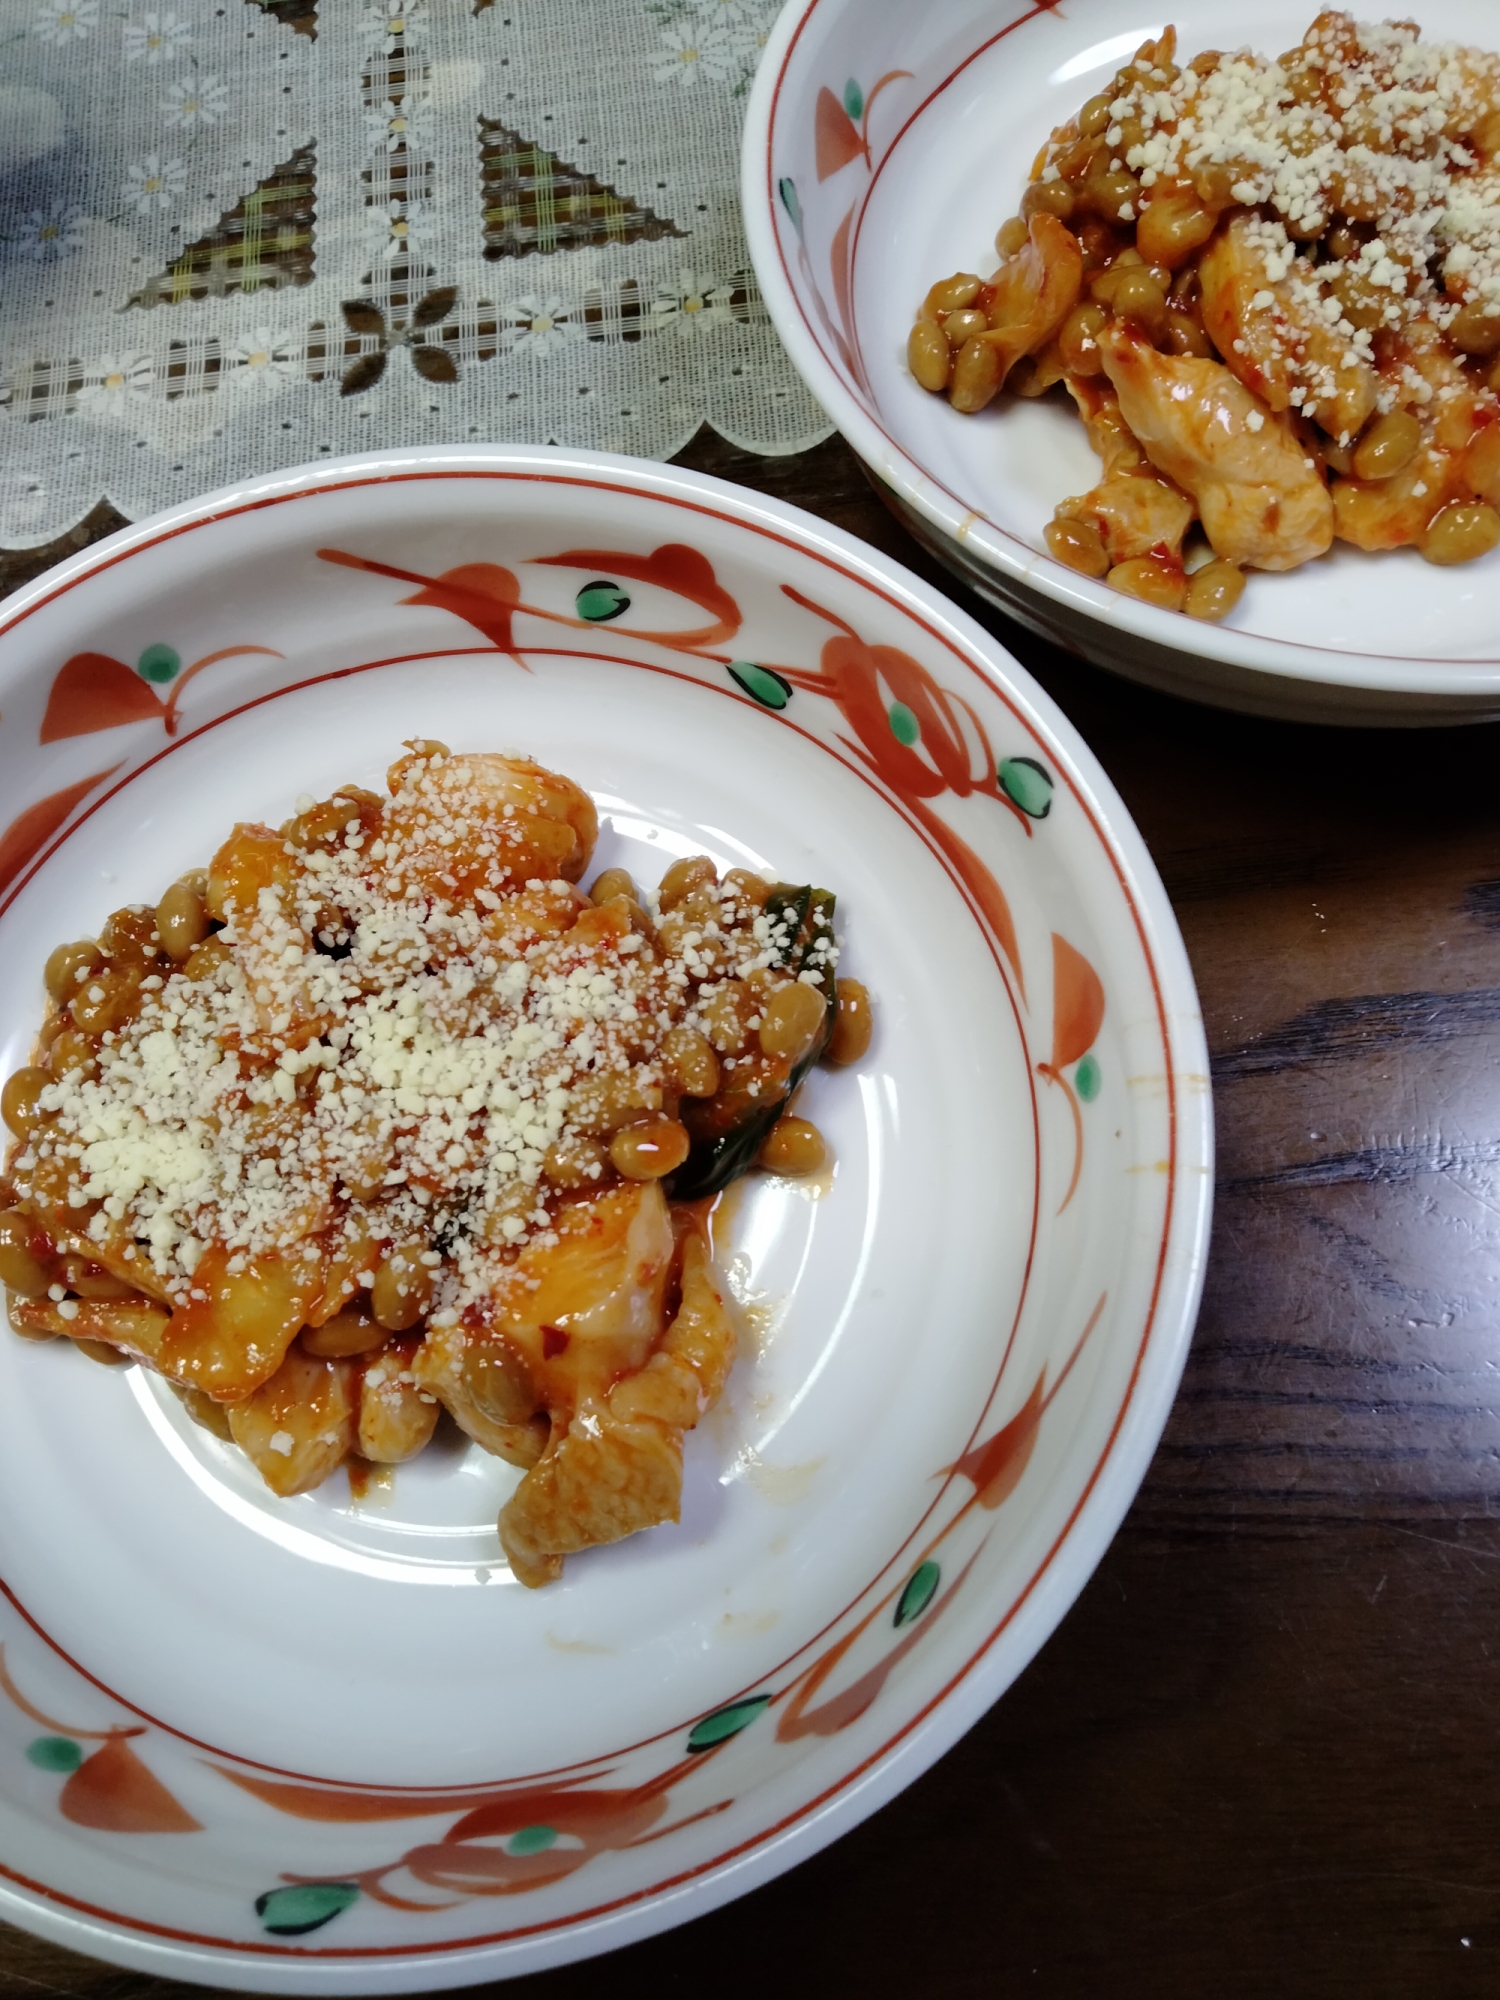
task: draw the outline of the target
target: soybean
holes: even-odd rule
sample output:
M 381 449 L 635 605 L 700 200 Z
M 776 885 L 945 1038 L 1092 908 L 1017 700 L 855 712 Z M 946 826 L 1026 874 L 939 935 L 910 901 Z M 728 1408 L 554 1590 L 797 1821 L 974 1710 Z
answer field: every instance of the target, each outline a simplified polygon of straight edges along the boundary
M 65 1028 L 54 1037 L 46 1052 L 46 1068 L 54 1080 L 79 1071 L 92 1072 L 96 1066 L 94 1046 L 89 1037 L 76 1028 Z
M 166 891 L 157 906 L 155 922 L 162 949 L 177 963 L 182 964 L 209 934 L 210 922 L 205 902 L 195 888 L 184 882 L 177 882 Z
M 1216 212 L 1190 189 L 1173 189 L 1152 199 L 1142 213 L 1137 232 L 1137 244 L 1148 262 L 1163 264 L 1175 269 L 1206 243 L 1216 227 Z
M 927 295 L 924 305 L 924 317 L 935 318 L 944 313 L 965 308 L 972 304 L 981 289 L 981 279 L 973 273 L 960 272 L 934 284 Z
M 1112 117 L 1111 109 L 1112 95 L 1106 92 L 1095 95 L 1086 101 L 1079 114 L 1078 122 L 1080 137 L 1094 138 L 1103 134 L 1110 125 Z
M 703 1020 L 707 1040 L 720 1055 L 739 1055 L 747 1047 L 751 1031 L 748 1023 L 761 1009 L 761 1003 L 753 988 L 740 980 L 725 980 L 700 1002 L 699 1012 Z
M 851 979 L 839 979 L 836 984 L 837 1009 L 833 1029 L 823 1058 L 826 1062 L 839 1066 L 846 1066 L 860 1060 L 869 1049 L 873 1029 L 870 998 L 866 988 L 861 982 Z
M 1148 268 L 1131 266 L 1121 270 L 1112 290 L 1111 306 L 1116 316 L 1136 322 L 1155 340 L 1166 328 L 1166 298 L 1161 286 Z
M 21 1297 L 33 1298 L 45 1295 L 52 1281 L 48 1266 L 33 1250 L 34 1226 L 22 1212 L 14 1210 L 0 1211 L 0 1284 Z
M 682 1095 L 698 1098 L 711 1097 L 717 1089 L 719 1081 L 719 1061 L 714 1049 L 705 1036 L 690 1028 L 679 1026 L 670 1030 L 663 1039 L 662 1050 L 669 1074 Z
M 696 889 L 706 884 L 717 882 L 717 868 L 708 856 L 698 855 L 680 859 L 670 866 L 662 878 L 658 894 L 659 906 L 664 913 L 674 909 Z
M 1227 616 L 1239 601 L 1245 586 L 1245 576 L 1236 563 L 1223 560 L 1215 560 L 1203 566 L 1188 579 L 1186 598 L 1182 609 L 1191 617 L 1206 622 L 1217 622 Z
M 723 879 L 722 887 L 726 894 L 739 902 L 751 904 L 756 908 L 763 909 L 774 885 L 752 871 L 741 869 L 731 869 Z
M 594 883 L 590 892 L 591 901 L 597 906 L 622 896 L 638 904 L 639 898 L 636 886 L 628 871 L 621 868 L 611 868 L 602 872 Z
M 1060 178 L 1050 181 L 1037 181 L 1030 183 L 1024 191 L 1020 207 L 1022 217 L 1028 219 L 1035 214 L 1050 213 L 1066 223 L 1072 217 L 1075 206 L 1075 196 L 1066 181 Z
M 1002 380 L 1001 361 L 995 348 L 985 337 L 977 336 L 967 341 L 954 358 L 950 394 L 953 407 L 965 413 L 975 413 L 988 405 L 1000 388 Z
M 1201 358 L 1214 358 L 1215 350 L 1200 320 L 1195 315 L 1176 309 L 1167 311 L 1165 329 L 1165 345 L 1168 352 L 1177 355 Z
M 966 308 L 948 314 L 942 325 L 943 335 L 950 349 L 960 349 L 967 340 L 988 330 L 988 317 L 976 308 Z
M 139 970 L 139 966 L 115 972 L 103 972 L 83 984 L 71 1003 L 69 1011 L 75 1025 L 89 1035 L 99 1035 L 123 1026 L 138 1012 L 141 996 L 139 980 L 130 976 L 132 970 Z
M 160 943 L 154 910 L 135 906 L 126 906 L 114 912 L 107 920 L 100 937 L 100 947 L 108 958 L 125 964 L 155 960 Z
M 610 1158 L 618 1172 L 627 1179 L 646 1181 L 661 1178 L 674 1171 L 686 1160 L 690 1146 L 689 1134 L 681 1123 L 663 1115 L 620 1128 L 614 1135 L 610 1147 Z
M 46 1070 L 28 1065 L 12 1074 L 0 1092 L 0 1116 L 18 1138 L 27 1139 L 41 1119 L 40 1095 L 52 1080 Z
M 1044 536 L 1049 550 L 1056 559 L 1077 572 L 1095 578 L 1103 578 L 1110 570 L 1110 560 L 1099 532 L 1092 524 L 1070 520 L 1056 519 L 1045 525 Z
M 1187 580 L 1181 568 L 1148 557 L 1130 559 L 1115 565 L 1109 572 L 1107 581 L 1116 589 L 1163 610 L 1180 611 L 1184 605 L 1187 593 Z
M 1098 342 L 1109 318 L 1106 309 L 1098 303 L 1085 302 L 1074 307 L 1065 321 L 1058 337 L 1058 345 L 1068 370 L 1076 375 L 1093 376 L 1103 372 L 1103 362 Z
M 796 1116 L 787 1116 L 780 1119 L 763 1143 L 758 1156 L 758 1163 L 769 1172 L 792 1177 L 801 1177 L 817 1172 L 827 1159 L 827 1148 L 820 1132 L 810 1121 Z
M 1133 175 L 1121 169 L 1093 175 L 1084 183 L 1079 196 L 1080 204 L 1106 221 L 1128 221 L 1134 216 L 1140 193 L 1140 184 Z
M 1448 337 L 1463 353 L 1486 358 L 1500 350 L 1500 314 L 1474 299 L 1463 306 L 1447 329 Z
M 794 1063 L 806 1054 L 824 1031 L 827 1015 L 827 1004 L 822 990 L 797 982 L 780 987 L 766 1004 L 758 1034 L 761 1050 L 768 1056 L 782 1058 Z
M 1500 512 L 1486 503 L 1453 503 L 1439 511 L 1426 530 L 1418 546 L 1425 560 L 1439 566 L 1453 566 L 1474 560 L 1490 552 L 1500 541 Z
M 103 955 L 94 941 L 86 939 L 58 946 L 48 957 L 44 970 L 44 982 L 49 996 L 58 1003 L 65 1003 L 73 997 L 81 980 L 102 967 Z
M 1395 410 L 1381 417 L 1368 429 L 1353 451 L 1352 468 L 1355 476 L 1363 480 L 1379 480 L 1394 476 L 1409 464 L 1421 445 L 1422 435 L 1420 423 L 1409 411 Z

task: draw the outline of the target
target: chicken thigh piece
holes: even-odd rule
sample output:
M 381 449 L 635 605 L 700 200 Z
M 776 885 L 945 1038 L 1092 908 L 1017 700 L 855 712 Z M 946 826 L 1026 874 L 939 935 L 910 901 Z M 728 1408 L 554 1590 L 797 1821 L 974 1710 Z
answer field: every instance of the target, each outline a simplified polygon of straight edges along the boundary
M 585 1391 L 570 1413 L 553 1408 L 553 1441 L 499 1515 L 499 1536 L 516 1577 L 531 1588 L 556 1579 L 567 1555 L 679 1517 L 683 1437 L 718 1399 L 734 1359 L 737 1337 L 714 1267 L 705 1214 L 697 1215 L 683 1239 L 678 1311 L 645 1366 L 605 1387 L 603 1378 L 590 1370 Z
M 1318 311 L 1318 273 L 1308 257 L 1296 260 L 1295 279 L 1275 278 L 1263 239 L 1268 229 L 1256 216 L 1237 214 L 1210 245 L 1199 266 L 1203 325 L 1234 374 L 1274 412 L 1290 410 L 1297 385 L 1319 384 L 1303 401 L 1304 415 L 1315 416 L 1329 435 L 1351 441 L 1361 430 L 1376 407 L 1381 382 L 1373 366 L 1352 348 L 1348 332 L 1341 333 Z
M 1323 480 L 1284 418 L 1277 417 L 1218 361 L 1161 354 L 1129 323 L 1108 327 L 1100 337 L 1100 352 L 1123 417 L 1153 464 L 1195 499 L 1204 530 L 1218 557 L 1273 572 L 1292 569 L 1328 551 L 1334 536 L 1333 504 Z

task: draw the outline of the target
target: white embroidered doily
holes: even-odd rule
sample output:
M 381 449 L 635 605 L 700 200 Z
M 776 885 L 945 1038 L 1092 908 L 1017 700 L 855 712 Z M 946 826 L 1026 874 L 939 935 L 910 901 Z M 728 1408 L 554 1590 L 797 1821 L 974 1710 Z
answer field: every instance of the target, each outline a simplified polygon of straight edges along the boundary
M 105 497 L 131 519 L 251 473 L 328 455 L 432 440 L 542 440 L 668 457 L 706 420 L 730 441 L 763 454 L 802 450 L 829 429 L 779 346 L 751 276 L 736 197 L 740 113 L 777 0 L 413 0 L 406 8 L 356 0 L 0 0 L 0 545 L 33 546 L 60 534 Z

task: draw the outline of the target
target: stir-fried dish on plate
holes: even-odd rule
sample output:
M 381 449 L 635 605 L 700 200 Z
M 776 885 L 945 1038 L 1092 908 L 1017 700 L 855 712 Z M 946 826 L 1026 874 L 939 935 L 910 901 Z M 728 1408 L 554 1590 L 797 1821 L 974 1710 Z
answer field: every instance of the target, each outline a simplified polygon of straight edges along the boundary
M 1173 29 L 1144 47 L 1042 147 L 1019 208 L 995 239 L 1003 263 L 989 280 L 961 271 L 931 287 L 909 339 L 908 362 L 919 384 L 973 414 L 1002 391 L 1037 398 L 1060 384 L 1075 403 L 1103 467 L 1098 485 L 1061 503 L 1044 533 L 1056 559 L 1150 603 L 1212 621 L 1234 609 L 1250 569 L 1288 571 L 1324 554 L 1336 538 L 1369 552 L 1413 547 L 1432 564 L 1460 564 L 1489 553 L 1500 539 L 1500 55 L 1423 40 L 1412 21 L 1368 25 L 1328 11 L 1280 58 L 1208 51 L 1179 66 Z
M 499 1518 L 500 1539 L 516 1576 L 531 1586 L 556 1578 L 567 1555 L 679 1516 L 683 1437 L 718 1399 L 735 1355 L 735 1327 L 714 1262 L 708 1222 L 715 1196 L 755 1164 L 790 1175 L 819 1169 L 825 1144 L 790 1104 L 812 1063 L 855 1061 L 871 1035 L 868 995 L 837 972 L 832 895 L 686 857 L 648 898 L 616 867 L 582 890 L 599 827 L 588 793 L 528 759 L 415 742 L 389 771 L 388 796 L 346 785 L 281 826 L 237 825 L 208 867 L 169 886 L 156 908 L 118 909 L 96 939 L 60 944 L 45 967 L 50 1006 L 32 1063 L 8 1079 L 0 1106 L 15 1138 L 0 1184 L 0 1272 L 17 1334 L 70 1340 L 98 1360 L 134 1360 L 160 1371 L 196 1419 L 240 1448 L 279 1496 L 311 1490 L 342 1465 L 396 1465 L 423 1451 L 445 1410 L 470 1439 L 526 1471 Z

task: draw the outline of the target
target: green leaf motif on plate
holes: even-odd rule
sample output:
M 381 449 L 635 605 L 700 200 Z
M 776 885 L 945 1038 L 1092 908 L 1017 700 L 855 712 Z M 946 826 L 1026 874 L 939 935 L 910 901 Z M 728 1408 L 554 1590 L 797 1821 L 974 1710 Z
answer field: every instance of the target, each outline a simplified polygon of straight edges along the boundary
M 268 1891 L 257 1898 L 254 1906 L 267 1931 L 280 1936 L 302 1935 L 320 1928 L 355 1903 L 361 1894 L 358 1884 L 343 1881 L 291 1884 Z
M 789 177 L 782 177 L 779 182 L 778 190 L 783 204 L 800 237 L 803 229 L 803 217 L 794 181 Z
M 1081 1059 L 1074 1073 L 1074 1084 L 1078 1097 L 1085 1102 L 1091 1102 L 1099 1093 L 1102 1083 L 1102 1073 L 1096 1057 L 1091 1051 Z
M 846 83 L 843 94 L 843 105 L 851 120 L 859 121 L 863 113 L 865 104 L 863 92 L 858 82 L 851 77 Z
M 28 1747 L 26 1753 L 29 1762 L 45 1771 L 61 1774 L 70 1774 L 77 1770 L 83 1761 L 83 1751 L 78 1743 L 70 1739 L 57 1736 L 36 1738 Z
M 773 670 L 748 661 L 732 661 L 727 668 L 730 676 L 745 693 L 761 704 L 775 711 L 785 710 L 792 697 L 792 687 L 782 675 Z
M 596 580 L 586 584 L 579 590 L 575 602 L 578 615 L 588 622 L 601 623 L 613 620 L 629 609 L 631 600 L 616 584 L 608 580 Z
M 148 682 L 156 684 L 168 683 L 175 678 L 181 667 L 181 655 L 174 649 L 162 642 L 148 646 L 142 653 L 137 661 L 137 672 Z
M 689 1736 L 687 1747 L 690 1752 L 701 1752 L 717 1745 L 748 1727 L 768 1706 L 772 1698 L 768 1693 L 743 1698 L 705 1717 L 695 1725 Z
M 513 1856 L 525 1856 L 545 1852 L 556 1844 L 559 1835 L 554 1828 L 544 1825 L 533 1825 L 522 1828 L 504 1841 L 505 1851 Z
M 896 1608 L 893 1623 L 899 1629 L 915 1621 L 928 1607 L 937 1591 L 941 1572 L 937 1562 L 929 1559 L 921 1564 L 908 1581 L 902 1592 Z
M 888 721 L 893 734 L 901 744 L 910 748 L 919 740 L 920 726 L 914 712 L 902 702 L 893 702 L 888 711 Z
M 1054 789 L 1054 781 L 1043 765 L 1028 756 L 1002 760 L 997 771 L 998 780 L 1004 793 L 1022 812 L 1035 819 L 1044 819 L 1050 812 Z

